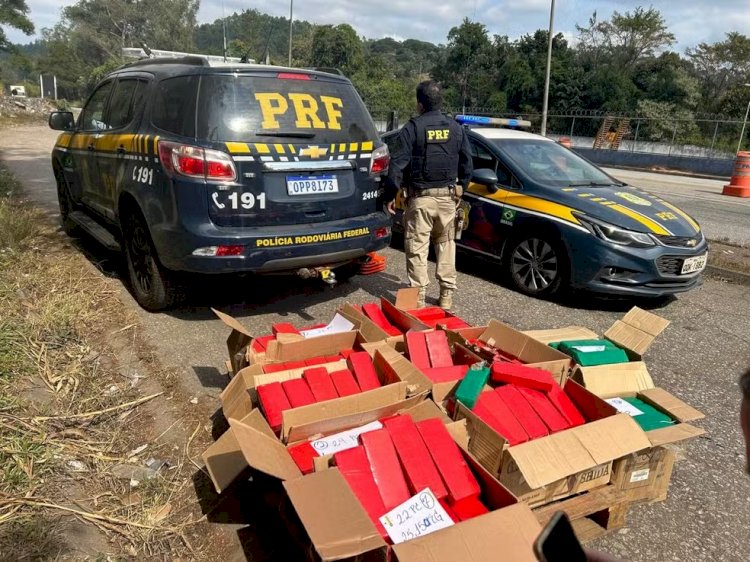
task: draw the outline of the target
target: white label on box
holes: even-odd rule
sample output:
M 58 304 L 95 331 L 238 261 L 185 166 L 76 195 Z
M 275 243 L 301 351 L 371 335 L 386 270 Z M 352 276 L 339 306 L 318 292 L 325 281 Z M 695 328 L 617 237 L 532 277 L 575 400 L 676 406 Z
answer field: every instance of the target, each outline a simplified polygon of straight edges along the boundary
M 311 338 L 326 335 L 348 332 L 354 328 L 354 324 L 339 314 L 336 314 L 332 320 L 327 326 L 320 328 L 303 331 L 299 333 L 305 338 Z
M 625 413 L 633 417 L 644 414 L 643 412 L 628 402 L 620 398 L 612 398 L 610 399 L 606 399 L 606 403 L 607 402 L 614 407 L 621 413 Z
M 646 468 L 646 469 L 637 470 L 632 472 L 630 480 L 631 483 L 643 481 L 648 480 L 650 472 L 650 469 Z
M 353 448 L 358 445 L 358 438 L 361 434 L 380 429 L 384 426 L 378 420 L 365 425 L 335 434 L 313 441 L 312 446 L 319 456 L 334 454 L 338 452 Z
M 606 350 L 606 345 L 586 345 L 582 346 L 574 345 L 572 348 L 583 353 L 602 352 Z
M 429 488 L 427 488 L 379 518 L 381 522 L 394 544 L 399 544 L 451 526 L 455 524 Z

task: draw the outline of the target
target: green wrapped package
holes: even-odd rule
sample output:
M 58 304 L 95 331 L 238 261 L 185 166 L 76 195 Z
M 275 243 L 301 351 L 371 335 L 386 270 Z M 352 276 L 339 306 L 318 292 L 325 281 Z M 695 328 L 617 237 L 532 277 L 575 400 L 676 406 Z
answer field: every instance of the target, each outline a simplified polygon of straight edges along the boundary
M 631 397 L 626 397 L 621 399 L 643 413 L 633 416 L 634 419 L 644 431 L 649 431 L 665 427 L 676 423 L 672 418 L 645 402 L 639 399 Z
M 621 363 L 627 363 L 629 359 L 625 351 L 608 340 L 598 339 L 592 340 L 582 340 L 564 341 L 559 343 L 558 349 L 564 353 L 571 356 L 578 364 L 585 367 Z
M 475 405 L 479 395 L 482 391 L 489 380 L 490 370 L 486 363 L 480 362 L 472 365 L 466 375 L 461 381 L 456 391 L 456 399 L 472 410 Z

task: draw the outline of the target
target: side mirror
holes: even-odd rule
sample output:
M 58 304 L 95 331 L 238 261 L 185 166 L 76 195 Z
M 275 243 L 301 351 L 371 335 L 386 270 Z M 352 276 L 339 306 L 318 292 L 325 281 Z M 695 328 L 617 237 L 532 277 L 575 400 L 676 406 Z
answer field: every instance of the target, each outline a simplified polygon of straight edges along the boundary
M 59 111 L 50 113 L 48 122 L 51 129 L 55 130 L 68 131 L 74 129 L 75 125 L 74 117 L 72 112 Z
M 482 168 L 473 171 L 471 181 L 485 186 L 490 193 L 495 193 L 498 189 L 497 185 L 498 181 L 497 175 L 490 169 Z

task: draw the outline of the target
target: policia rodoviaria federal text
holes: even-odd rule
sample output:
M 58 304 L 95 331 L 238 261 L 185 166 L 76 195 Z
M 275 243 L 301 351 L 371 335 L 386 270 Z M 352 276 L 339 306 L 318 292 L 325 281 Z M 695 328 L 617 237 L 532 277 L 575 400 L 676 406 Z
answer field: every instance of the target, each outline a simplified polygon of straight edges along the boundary
M 403 219 L 405 230 L 405 248 L 408 279 L 412 287 L 419 287 L 419 307 L 424 306 L 426 291 L 429 282 L 427 267 L 430 240 L 434 243 L 436 254 L 436 276 L 440 285 L 439 306 L 447 310 L 452 307 L 452 296 L 456 288 L 455 243 L 457 204 L 472 172 L 472 162 L 468 138 L 463 128 L 454 120 L 442 113 L 442 92 L 438 83 L 431 80 L 419 83 L 416 91 L 418 116 L 410 120 L 400 131 L 391 158 L 389 173 L 386 183 L 386 198 L 389 211 L 395 214 L 395 196 L 401 188 L 407 204 Z

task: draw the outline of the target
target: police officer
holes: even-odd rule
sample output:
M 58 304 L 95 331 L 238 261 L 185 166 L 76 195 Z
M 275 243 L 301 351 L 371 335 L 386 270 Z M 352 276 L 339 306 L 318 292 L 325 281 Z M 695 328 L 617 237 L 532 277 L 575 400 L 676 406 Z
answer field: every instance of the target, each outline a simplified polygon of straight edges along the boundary
M 386 187 L 387 209 L 395 215 L 395 198 L 400 188 L 405 191 L 406 207 L 404 218 L 407 274 L 411 287 L 420 287 L 419 306 L 424 306 L 428 280 L 427 265 L 430 240 L 434 243 L 436 254 L 436 276 L 440 285 L 440 307 L 446 310 L 452 309 L 452 295 L 456 288 L 455 247 L 455 220 L 457 203 L 472 173 L 472 162 L 468 138 L 463 128 L 454 120 L 442 113 L 442 92 L 439 84 L 431 79 L 419 84 L 416 91 L 418 116 L 412 119 L 402 128 L 392 153 Z

